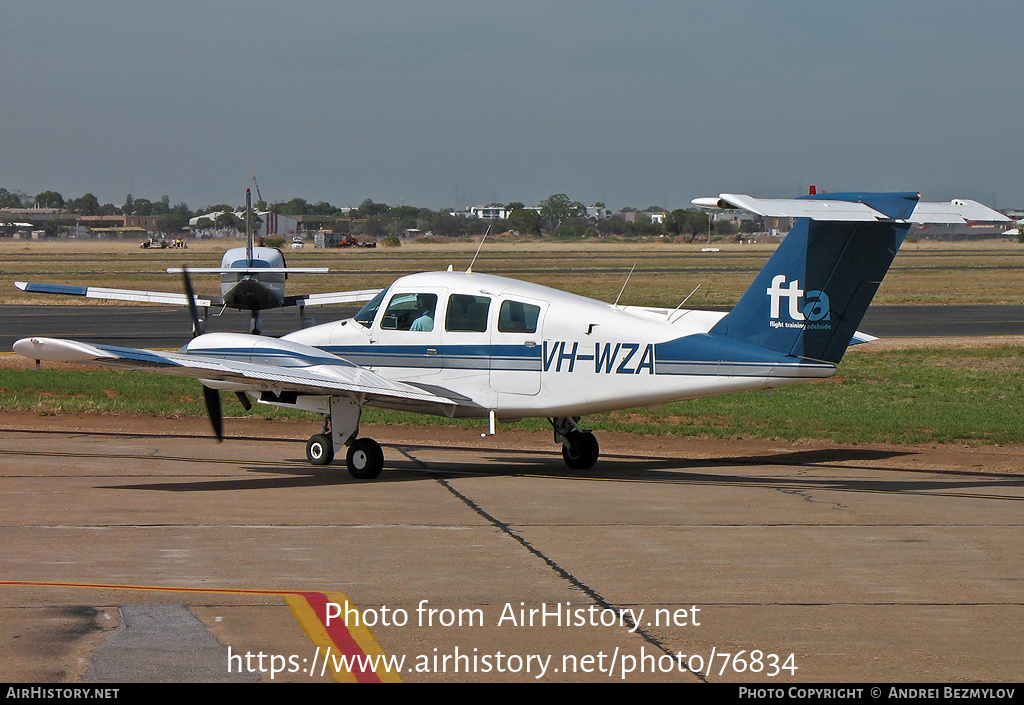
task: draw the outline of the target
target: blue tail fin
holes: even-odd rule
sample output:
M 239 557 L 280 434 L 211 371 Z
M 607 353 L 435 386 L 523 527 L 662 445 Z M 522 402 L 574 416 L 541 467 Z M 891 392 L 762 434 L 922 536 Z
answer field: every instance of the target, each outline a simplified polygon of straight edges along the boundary
M 836 363 L 840 361 L 906 234 L 911 224 L 894 221 L 910 217 L 920 196 L 915 193 L 881 194 L 829 194 L 806 197 L 818 200 L 848 201 L 864 203 L 894 220 L 843 222 L 800 218 L 732 311 L 711 329 L 710 334 L 747 343 L 792 356 Z

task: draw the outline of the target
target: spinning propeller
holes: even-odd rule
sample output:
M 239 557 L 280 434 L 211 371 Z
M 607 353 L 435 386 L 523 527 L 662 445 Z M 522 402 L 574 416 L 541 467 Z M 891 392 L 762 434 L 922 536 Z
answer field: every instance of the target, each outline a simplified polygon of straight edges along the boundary
M 223 441 L 223 417 L 221 400 L 219 390 L 202 385 L 204 400 L 208 415 L 216 437 L 219 443 Z M 193 339 L 205 332 L 205 322 L 199 315 L 195 300 L 194 291 L 190 279 L 187 268 L 182 268 L 185 293 L 188 300 L 188 304 L 193 326 Z

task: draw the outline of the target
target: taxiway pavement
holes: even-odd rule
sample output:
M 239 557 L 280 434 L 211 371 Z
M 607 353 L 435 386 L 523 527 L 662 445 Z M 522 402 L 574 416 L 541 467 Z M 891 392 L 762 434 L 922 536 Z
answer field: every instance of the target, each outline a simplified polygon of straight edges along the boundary
M 5 681 L 270 680 L 271 656 L 290 658 L 272 680 L 308 682 L 330 679 L 314 667 L 319 641 L 294 596 L 314 593 L 345 600 L 377 623 L 370 630 L 383 655 L 405 658 L 400 675 L 404 681 L 651 681 L 714 682 L 1017 681 L 1024 667 L 1024 600 L 1022 596 L 1024 478 L 1018 448 L 957 449 L 862 447 L 646 438 L 601 434 L 603 460 L 590 472 L 567 471 L 549 434 L 513 431 L 482 439 L 478 430 L 365 428 L 385 446 L 386 471 L 378 481 L 353 481 L 342 467 L 312 468 L 302 456 L 307 425 L 227 419 L 228 441 L 217 445 L 202 420 L 159 420 L 162 428 L 117 418 L 46 419 L 26 424 L 22 417 L 0 414 L 0 481 L 4 550 L 0 556 L 0 679 Z M 245 664 L 230 657 L 263 653 L 267 660 Z

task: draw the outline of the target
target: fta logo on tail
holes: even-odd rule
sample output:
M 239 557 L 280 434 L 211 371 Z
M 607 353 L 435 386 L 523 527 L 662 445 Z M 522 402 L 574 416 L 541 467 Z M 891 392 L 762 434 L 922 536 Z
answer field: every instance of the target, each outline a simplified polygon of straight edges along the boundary
M 808 321 L 813 322 L 828 321 L 830 316 L 829 297 L 822 291 L 816 290 L 805 292 L 801 289 L 799 280 L 795 279 L 787 284 L 786 275 L 778 274 L 772 280 L 772 284 L 766 291 L 770 301 L 770 318 L 774 320 L 782 319 L 782 298 L 788 299 L 787 313 L 790 320 L 799 322 Z M 801 299 L 803 303 L 801 308 Z

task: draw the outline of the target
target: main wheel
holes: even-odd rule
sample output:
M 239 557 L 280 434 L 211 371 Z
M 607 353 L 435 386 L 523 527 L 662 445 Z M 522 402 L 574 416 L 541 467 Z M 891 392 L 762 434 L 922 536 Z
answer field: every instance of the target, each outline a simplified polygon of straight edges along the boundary
M 328 436 L 321 434 L 313 435 L 307 442 L 306 447 L 306 453 L 308 461 L 314 465 L 328 465 L 334 460 L 334 450 L 332 441 Z
M 358 438 L 349 445 L 346 460 L 350 474 L 357 479 L 372 479 L 378 477 L 383 469 L 384 458 L 382 449 L 377 442 L 369 438 Z
M 595 436 L 591 432 L 573 431 L 566 436 L 567 443 L 563 443 L 562 453 L 564 461 L 569 468 L 583 470 L 592 468 L 596 463 L 599 456 L 599 444 Z

